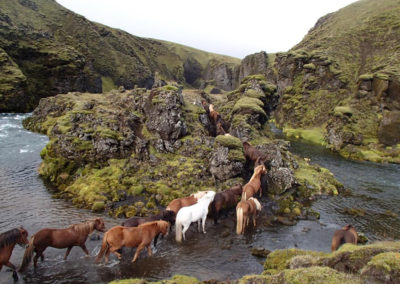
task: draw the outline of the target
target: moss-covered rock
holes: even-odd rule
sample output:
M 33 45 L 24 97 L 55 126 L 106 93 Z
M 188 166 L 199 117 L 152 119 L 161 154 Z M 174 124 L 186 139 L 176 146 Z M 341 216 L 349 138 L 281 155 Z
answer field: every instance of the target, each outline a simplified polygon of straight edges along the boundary
M 362 278 L 365 282 L 374 283 L 398 283 L 400 280 L 400 253 L 396 252 L 386 252 L 374 256 L 360 272 Z

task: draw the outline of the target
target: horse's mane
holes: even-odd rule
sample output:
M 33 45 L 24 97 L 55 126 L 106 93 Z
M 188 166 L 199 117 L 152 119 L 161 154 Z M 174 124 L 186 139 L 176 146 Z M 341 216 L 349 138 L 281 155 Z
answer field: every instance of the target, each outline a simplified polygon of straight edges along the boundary
M 265 166 L 263 165 L 258 165 L 260 166 L 256 166 L 254 169 L 254 171 L 252 177 L 251 176 L 250 181 L 252 181 L 258 173 L 259 172 L 258 168 L 263 167 Z
M 155 221 L 147 222 L 138 226 L 138 228 L 142 228 L 155 227 L 162 229 L 165 225 L 166 228 L 169 224 L 165 221 L 161 220 L 159 220 Z
M 190 195 L 191 196 L 197 199 L 201 198 L 202 197 L 206 194 L 207 191 L 199 191 Z
M 21 235 L 20 230 L 16 228 L 13 229 L 8 231 L 7 231 L 1 234 L 0 235 L 0 248 L 3 248 L 16 243 L 20 237 Z
M 94 220 L 89 220 L 91 221 L 83 222 L 85 223 L 74 224 L 69 227 L 70 228 L 72 229 L 80 235 L 89 235 L 92 231 L 93 233 L 95 222 Z

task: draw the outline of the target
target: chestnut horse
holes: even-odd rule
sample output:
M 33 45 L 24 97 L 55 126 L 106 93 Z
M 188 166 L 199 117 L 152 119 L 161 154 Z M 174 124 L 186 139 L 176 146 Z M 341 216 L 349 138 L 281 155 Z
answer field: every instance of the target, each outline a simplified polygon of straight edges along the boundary
M 163 220 L 171 224 L 170 225 L 170 226 L 174 225 L 175 221 L 176 214 L 172 211 L 168 210 L 165 210 L 160 213 L 154 216 L 143 217 L 139 217 L 135 216 L 128 219 L 121 224 L 122 226 L 129 227 L 136 227 L 142 224 L 153 221 Z M 158 235 L 156 235 L 154 239 L 154 246 L 155 248 L 158 239 Z
M 236 233 L 239 234 L 244 234 L 245 227 L 248 227 L 250 216 L 251 218 L 252 216 L 254 228 L 256 225 L 256 219 L 257 211 L 261 211 L 262 207 L 259 201 L 255 198 L 251 197 L 246 201 L 241 201 L 237 204 L 236 209 L 237 220 Z
M 246 200 L 251 197 L 259 191 L 260 193 L 260 198 L 262 195 L 262 190 L 260 190 L 261 186 L 261 175 L 266 174 L 267 171 L 264 165 L 259 165 L 254 168 L 254 172 L 251 178 L 247 184 L 243 187 L 242 200 Z
M 192 205 L 196 203 L 197 203 L 198 199 L 199 199 L 206 194 L 207 191 L 199 191 L 199 192 L 192 194 L 188 197 L 185 197 L 172 200 L 168 205 L 166 209 L 167 210 L 173 211 L 176 215 L 177 214 L 179 210 L 183 207 Z
M 358 235 L 355 229 L 352 225 L 348 224 L 341 229 L 335 231 L 332 239 L 331 248 L 331 252 L 336 251 L 338 247 L 345 243 L 351 243 L 357 245 L 358 237 Z
M 265 154 L 264 154 L 256 148 L 252 146 L 249 142 L 243 142 L 243 147 L 244 155 L 246 159 L 253 162 L 254 166 L 260 165 L 264 163 L 268 158 L 269 157 Z
M 211 212 L 214 220 L 214 224 L 218 223 L 219 214 L 223 209 L 228 210 L 226 209 L 234 208 L 237 204 L 242 193 L 243 189 L 241 185 L 236 185 L 225 191 L 217 193 L 216 194 L 212 203 L 211 204 Z
M 152 252 L 150 245 L 153 238 L 161 233 L 163 236 L 167 235 L 170 226 L 168 222 L 162 220 L 158 221 L 155 221 L 142 224 L 137 227 L 129 227 L 117 226 L 113 227 L 104 234 L 101 250 L 99 252 L 96 258 L 96 263 L 99 263 L 105 254 L 105 263 L 108 263 L 110 252 L 114 253 L 121 260 L 121 254 L 117 251 L 125 246 L 126 247 L 138 247 L 132 261 L 135 262 L 139 254 L 144 247 L 146 247 L 148 251 L 148 255 L 151 256 Z
M 22 228 L 16 228 L 5 232 L 0 235 L 0 271 L 4 265 L 12 269 L 14 281 L 18 281 L 18 276 L 16 271 L 16 267 L 9 261 L 13 250 L 16 244 L 17 244 L 23 247 L 29 244 L 28 238 L 28 233 L 25 229 L 21 227 Z
M 67 228 L 63 229 L 54 229 L 46 228 L 39 231 L 30 238 L 29 245 L 25 251 L 25 252 L 21 266 L 19 271 L 24 271 L 31 261 L 33 253 L 34 251 L 36 253 L 34 260 L 34 267 L 37 267 L 37 261 L 40 256 L 43 262 L 44 259 L 44 251 L 48 246 L 61 249 L 64 248 L 68 248 L 63 259 L 66 260 L 73 246 L 80 246 L 87 256 L 89 253 L 85 245 L 88 235 L 95 230 L 102 232 L 105 232 L 105 226 L 102 218 L 97 218 L 93 220 L 78 224 L 74 224 Z

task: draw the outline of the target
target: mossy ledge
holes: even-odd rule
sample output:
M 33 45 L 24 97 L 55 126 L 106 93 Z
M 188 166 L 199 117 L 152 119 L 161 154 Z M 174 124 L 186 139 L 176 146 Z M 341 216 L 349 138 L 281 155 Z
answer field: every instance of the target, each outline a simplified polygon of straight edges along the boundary
M 235 184 L 246 182 L 253 169 L 246 161 L 243 152 L 242 142 L 246 140 L 266 153 L 270 153 L 272 166 L 267 177 L 270 187 L 264 189 L 278 205 L 277 213 L 295 220 L 303 211 L 303 202 L 315 195 L 325 194 L 336 195 L 342 187 L 328 171 L 307 162 L 289 152 L 287 142 L 273 139 L 268 127 L 266 115 L 270 113 L 269 102 L 273 101 L 276 88 L 266 82 L 263 76 L 258 75 L 245 78 L 238 90 L 210 99 L 230 126 L 230 136 L 211 137 L 207 128 L 209 121 L 201 103 L 204 95 L 199 91 L 171 86 L 165 86 L 149 90 L 138 88 L 131 90 L 120 89 L 103 94 L 80 93 L 75 92 L 42 99 L 30 118 L 24 120 L 23 125 L 28 129 L 49 135 L 50 141 L 40 153 L 43 160 L 38 173 L 56 187 L 55 196 L 69 199 L 77 206 L 97 211 L 104 211 L 114 216 L 126 217 L 157 213 L 173 199 L 201 190 L 224 190 Z M 257 94 L 259 107 L 264 111 L 262 116 L 258 110 L 247 109 L 243 113 L 233 109 L 238 100 L 249 95 Z
M 242 284 L 258 283 L 261 284 L 299 284 L 297 283 L 307 284 L 328 283 L 326 284 L 347 283 L 355 284 L 368 283 L 400 283 L 400 269 L 399 265 L 400 257 L 400 242 L 378 242 L 369 245 L 359 246 L 348 244 L 343 245 L 339 250 L 333 253 L 327 253 L 294 249 L 286 249 L 273 251 L 268 255 L 264 264 L 264 271 L 259 275 L 247 275 L 237 280 L 229 280 L 229 283 Z M 168 280 L 163 280 L 159 282 L 154 282 L 138 279 L 117 280 L 110 283 L 114 284 L 157 283 L 216 283 L 220 284 L 228 282 L 222 281 L 200 281 L 194 278 L 178 275 Z

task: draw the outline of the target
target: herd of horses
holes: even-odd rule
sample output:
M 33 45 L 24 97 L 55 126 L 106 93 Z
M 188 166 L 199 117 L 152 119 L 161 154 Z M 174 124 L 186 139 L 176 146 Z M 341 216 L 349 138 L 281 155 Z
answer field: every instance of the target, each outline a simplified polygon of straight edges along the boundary
M 150 257 L 152 255 L 151 244 L 154 239 L 154 246 L 156 246 L 159 235 L 166 236 L 175 224 L 175 238 L 178 243 L 186 239 L 185 234 L 191 223 L 198 222 L 198 232 L 202 228 L 203 233 L 206 233 L 205 228 L 206 219 L 210 209 L 214 224 L 218 224 L 218 220 L 222 211 L 227 211 L 236 207 L 236 234 L 243 234 L 251 219 L 254 227 L 256 224 L 257 212 L 262 211 L 262 204 L 257 200 L 256 195 L 262 196 L 261 178 L 268 172 L 264 163 L 269 158 L 247 142 L 243 142 L 243 146 L 245 158 L 254 165 L 253 175 L 245 185 L 236 185 L 227 190 L 220 192 L 210 191 L 200 191 L 189 196 L 172 200 L 168 205 L 165 210 L 156 215 L 145 217 L 132 217 L 126 220 L 119 226 L 114 226 L 107 231 L 102 217 L 79 224 L 75 224 L 63 229 L 53 229 L 49 228 L 41 229 L 28 240 L 28 232 L 23 228 L 17 228 L 0 234 L 0 271 L 3 265 L 10 268 L 13 273 L 14 280 L 18 280 L 17 269 L 9 260 L 16 244 L 26 247 L 19 272 L 23 272 L 29 265 L 33 258 L 34 267 L 37 267 L 38 259 L 44 260 L 44 252 L 47 247 L 61 248 L 67 248 L 64 258 L 66 260 L 73 246 L 80 246 L 85 254 L 90 255 L 85 245 L 88 236 L 94 231 L 104 232 L 101 248 L 96 258 L 96 263 L 102 262 L 103 256 L 107 264 L 111 252 L 121 260 L 121 248 L 126 247 L 137 248 L 132 261 L 136 261 L 141 251 L 146 248 Z M 340 245 L 346 242 L 357 244 L 357 232 L 351 225 L 347 225 L 341 229 L 334 232 L 331 249 L 335 251 Z M 225 134 L 225 124 L 220 115 L 214 109 L 212 104 L 207 107 L 203 104 L 218 132 Z

